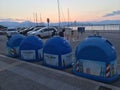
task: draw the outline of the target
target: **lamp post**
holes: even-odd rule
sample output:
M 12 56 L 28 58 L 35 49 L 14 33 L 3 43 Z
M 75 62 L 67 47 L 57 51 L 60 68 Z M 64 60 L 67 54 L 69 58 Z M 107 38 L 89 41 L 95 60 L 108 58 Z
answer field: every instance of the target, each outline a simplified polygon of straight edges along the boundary
M 47 18 L 48 27 L 49 29 L 49 24 L 50 20 L 51 19 Z

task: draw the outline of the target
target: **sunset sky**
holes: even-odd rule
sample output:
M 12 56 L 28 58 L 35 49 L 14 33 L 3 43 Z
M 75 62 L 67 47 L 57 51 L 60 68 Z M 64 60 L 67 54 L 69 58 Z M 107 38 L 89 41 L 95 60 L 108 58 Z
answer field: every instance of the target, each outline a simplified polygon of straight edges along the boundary
M 68 21 L 68 10 L 69 12 L 69 21 L 92 21 L 109 20 L 120 20 L 120 0 L 59 0 L 60 4 L 60 15 L 61 21 Z M 39 21 L 46 22 L 46 19 L 49 18 L 51 22 L 58 22 L 58 5 L 57 0 L 0 0 L 0 20 L 5 20 L 22 21 L 27 20 L 34 21 L 37 12 L 37 20 Z

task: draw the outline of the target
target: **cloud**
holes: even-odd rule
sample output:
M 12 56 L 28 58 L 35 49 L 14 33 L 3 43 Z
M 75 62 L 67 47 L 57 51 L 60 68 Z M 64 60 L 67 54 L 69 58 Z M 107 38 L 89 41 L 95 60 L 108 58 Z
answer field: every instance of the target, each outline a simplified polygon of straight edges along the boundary
M 104 17 L 112 16 L 119 15 L 120 15 L 120 10 L 116 10 L 118 11 L 114 11 L 103 16 Z

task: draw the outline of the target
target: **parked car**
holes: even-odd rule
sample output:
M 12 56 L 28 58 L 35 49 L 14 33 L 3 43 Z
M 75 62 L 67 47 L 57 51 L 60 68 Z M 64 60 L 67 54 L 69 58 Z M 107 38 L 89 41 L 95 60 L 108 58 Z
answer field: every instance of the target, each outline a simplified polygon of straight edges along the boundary
M 39 29 L 35 31 L 33 31 L 30 33 L 28 34 L 31 35 L 35 35 L 41 37 L 41 38 L 54 36 L 57 31 L 57 29 L 53 27 L 46 27 Z
M 33 27 L 29 27 L 31 28 L 26 28 L 24 29 L 19 31 L 20 34 L 27 35 L 27 32 L 31 31 L 35 28 Z
M 12 35 L 20 33 L 15 29 L 8 29 L 6 32 L 7 37 L 10 38 Z
M 34 32 L 42 28 L 40 27 L 34 27 L 33 29 L 27 32 L 27 35 L 30 35 Z
M 44 26 L 36 26 L 34 27 L 30 27 L 19 30 L 19 33 L 25 35 L 29 34 L 31 31 L 37 30 L 43 27 L 46 27 Z M 29 32 L 29 33 L 28 34 L 28 32 Z

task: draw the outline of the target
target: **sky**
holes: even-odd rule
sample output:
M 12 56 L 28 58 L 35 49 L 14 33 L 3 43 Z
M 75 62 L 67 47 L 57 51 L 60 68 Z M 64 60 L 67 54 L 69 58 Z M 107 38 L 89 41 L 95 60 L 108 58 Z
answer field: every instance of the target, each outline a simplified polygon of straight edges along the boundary
M 80 21 L 93 21 L 110 20 L 120 20 L 120 0 L 0 0 L 0 21 L 5 20 L 22 21 L 26 20 L 35 21 L 36 16 L 37 18 L 37 22 L 46 22 L 47 18 L 51 19 L 50 20 L 50 22 L 57 22 L 59 21 L 59 17 L 60 15 L 60 21 Z M 60 14 L 59 16 L 58 13 L 58 5 L 57 1 L 59 1 L 60 10 Z

